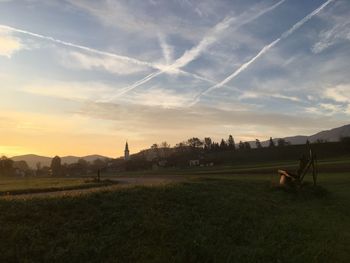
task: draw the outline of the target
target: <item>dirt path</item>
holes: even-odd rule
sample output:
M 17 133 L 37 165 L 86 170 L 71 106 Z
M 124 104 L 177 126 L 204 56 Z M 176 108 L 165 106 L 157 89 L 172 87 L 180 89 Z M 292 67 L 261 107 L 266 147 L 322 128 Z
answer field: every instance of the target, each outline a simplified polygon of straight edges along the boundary
M 57 191 L 46 192 L 25 194 L 17 194 L 4 196 L 0 197 L 0 199 L 7 200 L 11 200 L 15 199 L 18 200 L 22 200 L 36 198 L 51 198 L 67 196 L 76 196 L 98 192 L 115 191 L 119 189 L 123 189 L 138 186 L 148 186 L 148 187 L 165 185 L 167 184 L 180 182 L 186 180 L 182 177 L 165 177 L 133 177 L 111 178 L 108 179 L 114 181 L 118 184 L 113 184 L 108 186 L 96 187 L 89 188 L 85 189 L 77 189 Z

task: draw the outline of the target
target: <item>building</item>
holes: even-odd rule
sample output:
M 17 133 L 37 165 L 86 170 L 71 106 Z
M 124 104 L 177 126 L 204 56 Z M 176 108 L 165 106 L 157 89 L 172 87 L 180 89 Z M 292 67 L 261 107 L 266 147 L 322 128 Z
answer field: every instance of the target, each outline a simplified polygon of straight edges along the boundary
M 195 166 L 199 166 L 200 164 L 200 160 L 189 160 L 189 166 L 191 167 Z
M 130 155 L 129 151 L 128 142 L 126 142 L 124 153 L 124 159 L 126 160 L 130 160 Z

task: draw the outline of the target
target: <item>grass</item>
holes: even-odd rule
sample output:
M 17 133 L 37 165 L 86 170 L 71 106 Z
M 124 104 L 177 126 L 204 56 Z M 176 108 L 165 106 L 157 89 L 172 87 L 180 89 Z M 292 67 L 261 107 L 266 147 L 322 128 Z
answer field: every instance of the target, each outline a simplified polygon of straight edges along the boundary
M 50 192 L 68 190 L 79 189 L 83 189 L 103 186 L 111 184 L 111 182 L 107 181 L 99 183 L 92 181 L 93 180 L 88 181 L 82 178 L 52 178 L 54 177 L 42 178 L 44 177 L 38 178 L 29 177 L 27 178 L 0 178 L 0 196 L 4 195 L 19 194 L 33 193 Z
M 119 172 L 117 176 L 142 176 L 173 175 L 188 176 L 199 175 L 199 176 L 215 174 L 216 175 L 248 174 L 258 174 L 256 175 L 265 174 L 276 175 L 277 169 L 287 169 L 292 171 L 296 171 L 299 164 L 297 160 L 291 160 L 289 161 L 257 162 L 241 164 L 215 166 L 211 167 L 189 167 L 184 169 L 174 168 L 170 168 L 154 170 L 138 171 Z M 337 159 L 326 159 L 318 161 L 318 167 L 320 171 L 329 172 L 341 172 L 350 170 L 350 160 L 349 156 L 345 156 Z M 112 176 L 116 174 L 105 174 L 105 176 Z
M 324 173 L 319 176 L 320 191 L 313 191 L 309 186 L 297 192 L 281 191 L 271 187 L 271 176 L 266 174 L 218 175 L 213 173 L 199 176 L 183 183 L 158 187 L 138 187 L 110 192 L 102 192 L 89 195 L 49 199 L 35 199 L 24 201 L 0 201 L 0 262 L 207 262 L 349 262 L 350 258 L 350 174 L 346 173 Z

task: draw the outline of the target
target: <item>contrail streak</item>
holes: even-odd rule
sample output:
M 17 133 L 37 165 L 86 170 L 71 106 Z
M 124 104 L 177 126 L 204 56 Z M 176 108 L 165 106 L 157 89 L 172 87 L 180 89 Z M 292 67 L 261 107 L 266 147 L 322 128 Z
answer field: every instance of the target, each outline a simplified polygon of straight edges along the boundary
M 116 94 L 108 99 L 108 101 L 114 100 L 113 99 L 121 96 L 134 89 L 134 88 L 139 86 L 145 83 L 163 73 L 162 71 L 157 71 L 147 76 L 131 85 L 122 89 Z M 211 84 L 215 84 L 217 82 L 216 81 L 200 76 L 196 74 L 183 71 L 179 70 L 182 74 L 190 76 L 199 80 L 201 80 L 207 82 Z M 238 89 L 235 90 L 239 91 Z
M 59 44 L 66 46 L 75 48 L 89 52 L 118 59 L 124 61 L 136 64 L 153 68 L 160 69 L 157 65 L 147 62 L 138 60 L 130 57 L 124 56 L 109 52 L 103 51 L 96 49 L 64 41 L 48 36 L 43 35 L 24 30 L 12 27 L 5 25 L 0 25 L 0 28 L 10 31 L 27 35 L 37 38 L 46 40 Z
M 195 46 L 186 52 L 172 64 L 163 68 L 164 69 L 159 69 L 160 71 L 152 73 L 142 79 L 127 87 L 122 90 L 122 93 L 119 93 L 111 99 L 112 99 L 134 89 L 135 88 L 142 85 L 163 73 L 170 72 L 176 70 L 178 71 L 181 68 L 185 66 L 192 61 L 199 57 L 201 53 L 205 50 L 217 40 L 216 35 L 223 32 L 226 29 L 234 22 L 238 22 L 237 23 L 232 30 L 236 30 L 242 26 L 251 22 L 257 19 L 263 15 L 273 10 L 286 1 L 287 0 L 282 0 L 277 3 L 263 10 L 252 16 L 250 14 L 247 18 L 243 17 L 248 15 L 246 14 L 242 15 L 242 17 L 225 19 L 219 23 L 210 31 L 208 35 L 201 40 L 198 45 Z
M 48 36 L 12 27 L 5 25 L 0 25 L 0 29 L 4 29 L 8 31 L 19 33 L 56 43 L 61 45 L 71 47 L 82 50 L 92 53 L 113 58 L 135 64 L 152 68 L 159 70 L 142 79 L 136 82 L 132 85 L 123 89 L 120 93 L 122 94 L 130 90 L 134 86 L 141 85 L 154 77 L 159 75 L 158 71 L 163 71 L 167 66 L 163 66 L 159 64 L 155 64 L 148 62 L 143 61 L 129 57 L 120 55 L 114 53 L 103 51 L 96 49 L 76 44 L 70 42 L 64 41 Z M 178 70 L 179 73 L 186 75 L 191 76 L 197 79 L 203 80 L 208 82 L 212 82 L 198 75 L 181 70 Z
M 272 48 L 282 40 L 288 37 L 307 22 L 314 16 L 316 15 L 334 0 L 329 0 L 309 14 L 294 25 L 288 30 L 284 32 L 281 36 L 269 44 L 263 47 L 259 52 L 259 53 L 252 58 L 248 61 L 243 64 L 235 71 L 229 76 L 222 81 L 200 93 L 191 104 L 192 105 L 196 104 L 199 100 L 200 97 L 215 89 L 217 89 L 223 86 L 233 79 L 237 77 L 240 73 L 246 69 L 260 57 L 270 50 Z
M 273 10 L 286 1 L 282 0 L 277 3 L 261 11 L 254 15 L 252 15 L 245 13 L 241 15 L 241 16 L 237 18 L 233 17 L 229 18 L 226 18 L 219 23 L 200 41 L 198 45 L 185 52 L 184 54 L 171 65 L 174 68 L 180 68 L 185 66 L 192 61 L 198 57 L 205 50 L 211 45 L 217 41 L 217 35 L 223 32 L 235 22 L 236 24 L 230 29 L 236 30 L 245 25 L 257 19 L 263 15 Z

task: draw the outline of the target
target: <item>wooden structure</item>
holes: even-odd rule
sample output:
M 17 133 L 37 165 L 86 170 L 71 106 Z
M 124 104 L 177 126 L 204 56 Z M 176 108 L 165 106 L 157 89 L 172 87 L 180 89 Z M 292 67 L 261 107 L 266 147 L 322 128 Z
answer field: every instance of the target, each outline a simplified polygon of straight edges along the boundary
M 292 184 L 301 185 L 305 176 L 311 168 L 312 169 L 313 183 L 315 185 L 316 185 L 318 172 L 317 161 L 316 155 L 315 155 L 312 150 L 310 146 L 309 149 L 309 156 L 304 155 L 300 158 L 299 167 L 296 173 L 297 174 L 294 174 L 288 171 L 282 170 L 278 170 L 278 173 L 280 177 L 280 185 L 288 185 Z

